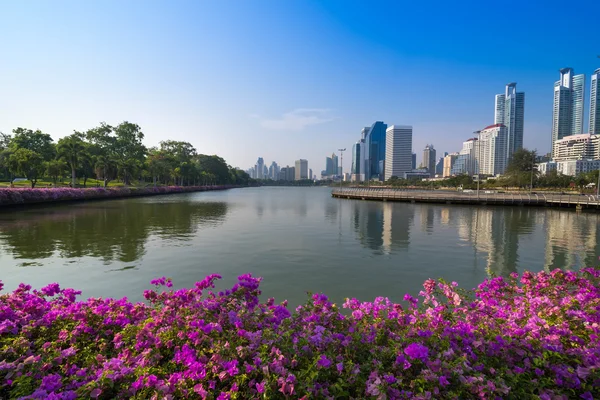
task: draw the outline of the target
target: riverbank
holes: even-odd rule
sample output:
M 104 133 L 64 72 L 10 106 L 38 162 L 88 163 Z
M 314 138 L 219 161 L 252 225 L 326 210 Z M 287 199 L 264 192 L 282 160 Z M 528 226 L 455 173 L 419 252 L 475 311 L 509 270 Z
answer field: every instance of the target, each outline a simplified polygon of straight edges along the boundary
M 131 303 L 127 299 L 93 298 L 80 302 L 76 301 L 77 291 L 51 284 L 38 291 L 23 283 L 16 291 L 0 295 L 0 398 L 196 398 L 209 399 L 272 398 L 337 398 L 410 399 L 490 398 L 591 399 L 600 397 L 600 314 L 600 270 L 588 269 L 577 272 L 553 271 L 484 280 L 473 292 L 460 290 L 456 284 L 427 279 L 417 299 L 407 294 L 401 306 L 381 297 L 370 303 L 347 298 L 344 313 L 323 294 L 314 294 L 305 305 L 290 313 L 285 302 L 277 305 L 273 299 L 260 303 L 260 279 L 244 274 L 230 290 L 216 294 L 211 293 L 218 275 L 210 275 L 190 289 L 173 290 L 171 279 L 161 278 L 152 281 L 156 289 L 143 292 L 147 303 Z
M 377 188 L 340 188 L 332 190 L 332 197 L 344 199 L 390 201 L 420 203 L 483 205 L 524 206 L 570 208 L 580 210 L 600 211 L 600 197 L 592 195 L 552 194 L 530 193 L 501 193 L 494 191 L 471 191 L 467 192 L 439 191 L 432 190 L 426 191 Z
M 118 199 L 132 197 L 160 195 L 221 190 L 225 190 L 237 187 L 233 185 L 216 185 L 214 186 L 165 186 L 138 188 L 128 188 L 124 187 L 116 188 L 36 188 L 32 189 L 28 188 L 0 188 L 0 208 L 5 207 L 40 204 L 46 204 L 77 201 L 112 199 Z

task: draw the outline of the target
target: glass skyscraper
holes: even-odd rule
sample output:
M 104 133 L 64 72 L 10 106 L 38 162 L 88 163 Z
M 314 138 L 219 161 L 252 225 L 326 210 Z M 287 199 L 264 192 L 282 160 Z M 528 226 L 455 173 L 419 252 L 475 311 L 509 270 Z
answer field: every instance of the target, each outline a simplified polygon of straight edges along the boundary
M 589 127 L 589 133 L 592 134 L 600 135 L 600 68 L 595 70 L 591 78 L 590 97 L 590 104 Z
M 384 178 L 384 170 L 386 146 L 386 136 L 387 124 L 381 121 L 376 121 L 371 127 L 366 137 L 365 144 L 368 149 L 365 153 L 365 179 L 370 180 L 375 178 L 383 182 Z
M 525 93 L 516 91 L 516 83 L 510 83 L 506 85 L 505 94 L 496 95 L 495 102 L 495 119 L 494 124 L 503 124 L 507 127 L 506 154 L 507 160 L 511 158 L 515 151 L 520 150 L 523 146 L 524 118 L 524 111 Z
M 553 121 L 552 130 L 552 155 L 554 158 L 554 145 L 555 141 L 571 135 L 579 134 L 583 133 L 584 92 L 585 80 L 585 74 L 575 75 L 572 68 L 564 68 L 560 70 L 560 80 L 555 82 L 554 87 Z

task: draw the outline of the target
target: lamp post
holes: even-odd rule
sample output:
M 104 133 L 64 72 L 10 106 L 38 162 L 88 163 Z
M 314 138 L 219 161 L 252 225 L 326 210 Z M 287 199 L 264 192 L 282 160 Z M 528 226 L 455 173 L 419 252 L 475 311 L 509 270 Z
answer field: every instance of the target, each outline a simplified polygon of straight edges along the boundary
M 341 166 L 340 168 L 342 173 L 343 173 L 343 152 L 346 151 L 346 148 L 342 148 L 344 149 L 338 149 L 338 150 L 340 153 L 340 162 Z M 342 175 L 341 173 L 340 175 L 340 191 L 342 187 Z
M 531 170 L 530 189 L 530 195 L 532 192 L 533 184 L 534 166 L 535 157 L 537 152 L 537 149 L 535 149 L 532 154 L 532 165 Z

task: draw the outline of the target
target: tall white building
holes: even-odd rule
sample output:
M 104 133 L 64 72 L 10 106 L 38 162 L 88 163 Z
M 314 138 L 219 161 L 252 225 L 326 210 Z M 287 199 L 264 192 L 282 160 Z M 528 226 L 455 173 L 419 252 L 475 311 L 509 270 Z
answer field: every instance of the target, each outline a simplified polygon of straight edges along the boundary
M 514 152 L 522 148 L 523 144 L 524 120 L 524 114 L 525 92 L 516 92 L 516 83 L 508 83 L 505 88 L 505 94 L 499 94 L 495 96 L 495 109 L 494 124 L 502 124 L 506 126 L 507 130 L 507 138 L 506 143 L 507 147 L 506 154 L 507 159 L 511 158 Z
M 391 125 L 386 130 L 386 145 L 385 160 L 384 179 L 387 180 L 394 176 L 400 178 L 404 178 L 406 173 L 412 171 L 412 126 L 400 125 Z
M 302 159 L 295 161 L 295 180 L 308 179 L 308 164 L 307 160 L 303 159 Z
M 259 157 L 255 166 L 255 179 L 265 179 L 264 172 L 264 167 L 265 167 L 263 158 L 261 157 Z
M 507 162 L 507 140 L 508 136 L 507 127 L 502 124 L 494 124 L 483 129 L 479 134 L 479 139 L 476 143 L 476 152 L 479 169 L 478 173 L 488 175 L 496 175 L 503 174 L 506 168 Z
M 554 87 L 553 121 L 552 130 L 552 146 L 557 140 L 567 136 L 574 135 L 583 133 L 584 92 L 585 78 L 585 74 L 575 75 L 572 68 L 564 68 L 560 70 L 560 80 L 555 82 Z M 552 156 L 554 157 L 554 146 Z
M 589 133 L 591 134 L 600 135 L 600 68 L 595 70 L 591 78 L 590 97 L 590 104 L 589 127 Z

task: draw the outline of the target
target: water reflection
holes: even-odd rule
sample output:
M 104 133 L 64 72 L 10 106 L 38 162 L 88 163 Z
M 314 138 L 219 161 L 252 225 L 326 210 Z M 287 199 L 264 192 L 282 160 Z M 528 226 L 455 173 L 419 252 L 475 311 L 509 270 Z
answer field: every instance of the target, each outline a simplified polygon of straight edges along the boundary
M 350 222 L 359 243 L 377 254 L 388 254 L 409 250 L 417 252 L 416 257 L 426 257 L 422 252 L 435 251 L 458 251 L 461 258 L 472 258 L 475 266 L 482 264 L 488 275 L 507 276 L 511 273 L 535 267 L 543 262 L 543 268 L 547 270 L 558 268 L 569 269 L 587 266 L 597 266 L 600 253 L 600 214 L 579 214 L 569 211 L 503 207 L 491 208 L 480 208 L 453 206 L 434 206 L 415 204 L 355 201 L 350 204 L 351 212 Z M 326 208 L 326 218 L 336 214 L 333 209 Z M 543 248 L 535 241 L 544 238 Z M 450 247 L 438 250 L 437 243 Z M 415 218 L 420 229 L 414 233 Z M 416 243 L 411 246 L 411 239 Z
M 77 258 L 88 256 L 102 259 L 106 263 L 117 260 L 124 262 L 136 261 L 144 254 L 147 243 L 153 236 L 174 241 L 186 241 L 193 237 L 195 232 L 200 228 L 218 225 L 224 221 L 228 210 L 227 202 L 197 202 L 189 201 L 167 202 L 156 202 L 139 199 L 133 200 L 79 204 L 67 207 L 40 208 L 0 214 L 0 245 L 16 259 L 40 259 L 52 257 L 56 253 L 63 258 Z

